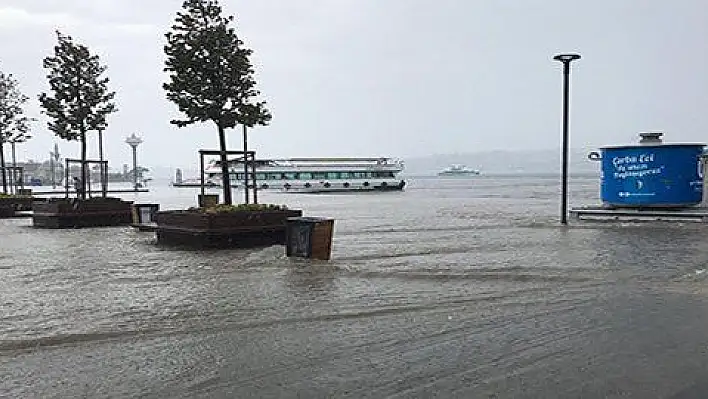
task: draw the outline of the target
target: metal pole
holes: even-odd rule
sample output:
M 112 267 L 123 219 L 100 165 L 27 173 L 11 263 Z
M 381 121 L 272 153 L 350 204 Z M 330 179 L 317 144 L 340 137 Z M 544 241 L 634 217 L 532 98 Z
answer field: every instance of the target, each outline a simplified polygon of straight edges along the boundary
M 99 146 L 99 151 L 100 171 L 102 190 L 102 196 L 105 197 L 107 196 L 107 168 L 103 161 L 103 136 L 102 134 L 103 130 L 98 130 Z
M 257 193 L 258 189 L 257 180 L 255 156 L 255 152 L 251 152 L 252 167 L 253 181 L 253 202 L 254 204 L 258 204 L 258 198 Z
M 65 193 L 65 197 L 68 198 L 69 196 L 69 163 L 68 159 L 65 158 L 65 175 L 64 179 Z M 78 199 L 78 195 L 77 193 L 77 197 Z
M 563 122 L 562 145 L 562 163 L 561 192 L 561 224 L 567 225 L 567 212 L 568 158 L 568 148 L 569 134 L 568 130 L 569 122 L 569 88 L 570 62 L 582 58 L 577 54 L 560 54 L 552 58 L 563 63 L 563 73 L 564 77 L 563 82 L 564 86 L 563 93 Z
M 244 192 L 245 204 L 249 204 L 249 193 L 248 189 L 249 181 L 248 157 L 247 152 L 248 152 L 247 147 L 247 127 L 244 123 L 243 128 L 243 149 L 244 171 Z M 255 174 L 254 176 L 254 188 L 255 186 Z M 255 191 L 254 196 L 255 198 Z
M 17 174 L 16 155 L 15 144 L 16 144 L 13 140 L 11 143 L 12 164 L 13 168 L 12 167 L 11 182 L 11 190 L 13 194 L 16 193 L 17 184 L 16 180 Z
M 0 170 L 2 177 L 2 185 L 3 193 L 7 193 L 7 169 L 5 161 L 4 152 L 4 148 L 2 138 L 0 137 Z
M 205 193 L 205 181 L 204 174 L 205 176 L 204 165 L 204 153 L 200 151 L 200 180 L 201 194 L 202 198 L 204 197 Z
M 137 191 L 138 189 L 138 181 L 137 160 L 137 146 L 132 146 L 133 152 L 133 164 L 134 168 L 133 172 L 134 186 L 134 190 Z

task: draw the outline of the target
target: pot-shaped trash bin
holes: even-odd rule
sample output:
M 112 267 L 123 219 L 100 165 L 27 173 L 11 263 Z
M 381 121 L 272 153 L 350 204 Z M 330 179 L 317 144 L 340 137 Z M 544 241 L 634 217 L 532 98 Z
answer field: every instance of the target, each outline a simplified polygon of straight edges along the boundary
M 289 217 L 286 223 L 286 253 L 288 257 L 298 257 L 322 260 L 329 260 L 331 256 L 332 240 L 334 223 L 334 219 L 315 217 Z

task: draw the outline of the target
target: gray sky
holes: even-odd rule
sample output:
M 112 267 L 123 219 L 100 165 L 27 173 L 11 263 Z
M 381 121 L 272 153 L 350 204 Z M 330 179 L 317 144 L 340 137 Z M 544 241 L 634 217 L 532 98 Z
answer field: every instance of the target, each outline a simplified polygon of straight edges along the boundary
M 633 142 L 639 130 L 664 130 L 670 141 L 708 142 L 708 2 L 704 0 L 594 0 L 232 0 L 222 2 L 226 12 L 236 16 L 239 35 L 253 51 L 259 86 L 274 115 L 270 126 L 253 129 L 250 140 L 260 157 L 341 156 L 394 156 L 408 158 L 433 154 L 501 149 L 544 149 L 560 146 L 561 65 L 550 59 L 557 52 L 578 51 L 584 58 L 572 65 L 571 146 L 582 148 Z M 47 88 L 42 59 L 51 53 L 57 28 L 92 48 L 109 68 L 107 73 L 116 92 L 119 111 L 111 117 L 105 136 L 107 156 L 113 168 L 132 159 L 124 138 L 134 132 L 145 138 L 139 156 L 147 166 L 185 166 L 197 164 L 196 149 L 217 147 L 217 133 L 211 124 L 177 129 L 168 122 L 179 114 L 165 98 L 161 85 L 167 76 L 162 72 L 164 36 L 182 2 L 177 0 L 0 0 L 0 70 L 14 74 L 31 99 L 30 114 L 40 118 L 32 130 L 36 139 L 18 148 L 21 158 L 45 158 L 55 140 L 39 111 L 37 94 Z M 63 155 L 78 157 L 78 144 L 59 141 Z M 229 134 L 231 148 L 241 149 L 240 129 Z M 91 144 L 93 155 L 98 145 Z

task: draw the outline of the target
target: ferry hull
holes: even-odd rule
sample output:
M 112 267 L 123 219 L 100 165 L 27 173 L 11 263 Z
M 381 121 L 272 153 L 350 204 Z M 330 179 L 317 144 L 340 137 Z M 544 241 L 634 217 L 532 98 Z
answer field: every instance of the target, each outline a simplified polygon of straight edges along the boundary
M 286 193 L 301 194 L 332 193 L 356 193 L 373 192 L 402 191 L 405 187 L 407 183 L 403 180 L 375 180 L 359 182 L 337 182 L 333 183 L 320 181 L 289 181 L 285 183 L 269 181 L 256 182 L 259 190 L 276 191 Z M 178 187 L 199 188 L 200 184 L 173 184 L 173 187 Z M 232 182 L 231 187 L 234 189 L 243 189 L 243 184 Z M 205 188 L 221 188 L 221 185 L 205 185 Z M 251 181 L 248 186 L 252 186 Z
M 352 181 L 342 182 L 314 181 L 289 181 L 285 182 L 271 181 L 256 182 L 259 190 L 273 190 L 288 193 L 311 193 L 366 192 L 395 191 L 403 190 L 406 184 L 404 180 L 385 179 L 380 180 Z
M 187 188 L 197 188 L 201 187 L 201 183 L 195 182 L 188 182 L 186 183 L 174 183 L 170 184 L 174 187 Z M 210 183 L 212 184 L 206 183 L 205 182 L 205 187 L 208 188 L 219 188 L 222 186 L 221 185 Z
M 474 172 L 466 173 L 456 173 L 442 172 L 437 174 L 439 175 L 437 176 L 444 177 L 471 177 L 478 176 L 481 174 L 479 173 L 472 173 Z
M 314 194 L 341 193 L 364 193 L 379 192 L 402 191 L 406 185 L 405 181 L 401 181 L 394 184 L 388 183 L 384 185 L 377 185 L 361 186 L 363 185 L 345 187 L 341 186 L 335 187 L 322 187 L 300 188 L 288 188 L 290 189 L 281 188 L 280 191 L 288 193 Z

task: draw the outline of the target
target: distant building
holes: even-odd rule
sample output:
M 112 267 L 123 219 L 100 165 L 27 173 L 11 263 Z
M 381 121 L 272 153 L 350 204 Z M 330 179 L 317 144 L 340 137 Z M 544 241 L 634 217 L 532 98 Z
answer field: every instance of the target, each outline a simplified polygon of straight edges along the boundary
M 18 179 L 17 185 L 33 185 L 31 184 L 52 186 L 52 181 L 57 185 L 62 186 L 65 179 L 65 165 L 61 162 L 53 162 L 49 160 L 42 162 L 37 162 L 33 160 L 23 162 L 17 162 L 17 167 L 23 168 L 24 183 Z M 133 170 L 128 170 L 127 165 L 123 165 L 123 171 L 115 171 L 108 167 L 108 182 L 133 182 Z M 89 181 L 92 183 L 100 183 L 101 179 L 101 172 L 99 164 L 92 164 L 89 168 Z M 72 181 L 73 177 L 79 178 L 82 174 L 80 165 L 76 163 L 72 163 L 68 170 L 69 181 Z M 144 175 L 150 171 L 146 168 L 138 166 L 138 180 L 143 182 L 151 180 Z M 52 170 L 54 174 L 54 181 L 52 178 Z
M 32 160 L 25 162 L 18 162 L 16 166 L 23 168 L 24 185 L 29 185 L 32 181 L 45 185 L 52 185 L 52 171 L 54 174 L 54 182 L 57 184 L 62 184 L 64 177 L 64 167 L 61 163 L 54 164 L 48 160 L 40 163 Z

